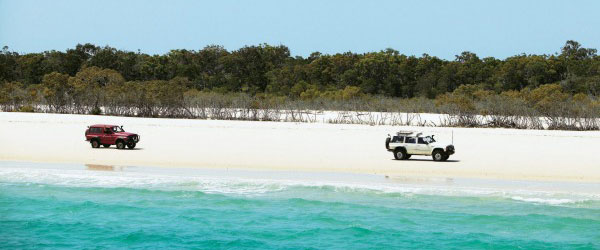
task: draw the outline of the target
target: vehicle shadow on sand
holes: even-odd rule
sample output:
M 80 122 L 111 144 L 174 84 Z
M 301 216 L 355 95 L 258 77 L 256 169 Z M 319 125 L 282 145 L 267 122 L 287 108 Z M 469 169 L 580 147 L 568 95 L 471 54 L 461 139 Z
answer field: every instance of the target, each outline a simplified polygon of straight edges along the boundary
M 439 161 L 435 161 L 431 159 L 413 159 L 397 160 L 393 158 L 390 160 L 395 161 L 401 161 L 399 162 L 405 161 L 412 162 L 410 161 L 426 162 L 443 163 L 456 163 L 461 161 L 459 160 L 453 160 Z
M 99 147 L 101 148 L 97 148 L 95 149 L 106 150 L 120 150 L 115 147 L 107 147 L 109 148 Z M 144 148 L 140 148 L 136 147 L 137 148 L 129 149 L 127 148 L 121 150 L 123 151 L 129 151 L 144 150 Z

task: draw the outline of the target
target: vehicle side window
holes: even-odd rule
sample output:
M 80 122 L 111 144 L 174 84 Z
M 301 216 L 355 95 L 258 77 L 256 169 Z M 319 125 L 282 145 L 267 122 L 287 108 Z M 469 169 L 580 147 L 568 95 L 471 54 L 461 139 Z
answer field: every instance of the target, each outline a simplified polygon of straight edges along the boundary
M 418 138 L 418 144 L 427 144 L 424 139 L 425 138 L 419 137 Z
M 106 134 L 110 134 L 111 133 L 111 129 L 109 128 L 105 128 L 104 133 Z
M 93 127 L 89 129 L 91 135 L 92 134 L 97 134 L 101 133 L 101 128 Z
M 404 143 L 415 143 L 416 141 L 417 140 L 413 137 L 406 137 L 406 142 Z
M 404 139 L 404 136 L 395 136 L 392 138 L 392 142 L 399 143 L 403 143 Z

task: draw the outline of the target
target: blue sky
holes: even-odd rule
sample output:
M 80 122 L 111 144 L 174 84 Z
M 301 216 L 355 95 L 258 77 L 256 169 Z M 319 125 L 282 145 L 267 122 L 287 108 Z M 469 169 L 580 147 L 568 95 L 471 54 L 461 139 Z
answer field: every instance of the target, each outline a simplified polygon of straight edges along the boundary
M 147 0 L 123 1 L 114 0 L 80 1 L 70 0 L 35 1 L 29 0 L 0 0 L 0 46 L 9 46 L 11 50 L 19 52 L 38 52 L 46 50 L 63 50 L 74 47 L 78 43 L 92 43 L 98 45 L 108 45 L 121 49 L 156 54 L 166 53 L 171 49 L 200 49 L 207 45 L 218 44 L 232 51 L 246 45 L 265 43 L 276 45 L 283 44 L 290 48 L 292 55 L 306 56 L 315 51 L 329 54 L 350 51 L 359 53 L 393 48 L 407 55 L 420 55 L 424 53 L 451 60 L 462 51 L 472 51 L 483 57 L 491 56 L 502 58 L 522 53 L 533 54 L 549 54 L 557 52 L 567 39 L 577 40 L 586 47 L 600 48 L 600 1 L 594 0 L 553 1 L 519 0 L 490 1 L 480 0 L 365 1 L 345 0 L 298 1 L 294 0 L 259 0 L 249 1 L 235 0 L 203 1 L 181 0 L 163 1 Z

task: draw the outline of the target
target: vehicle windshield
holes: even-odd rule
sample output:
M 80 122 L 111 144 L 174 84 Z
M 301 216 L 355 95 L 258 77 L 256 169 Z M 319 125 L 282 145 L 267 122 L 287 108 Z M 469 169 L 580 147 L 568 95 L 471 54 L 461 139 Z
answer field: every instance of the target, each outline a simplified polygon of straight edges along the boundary
M 431 136 L 428 136 L 424 137 L 424 139 L 427 143 L 431 143 L 436 142 L 434 138 Z
M 121 127 L 115 126 L 113 128 L 112 126 L 112 130 L 114 133 L 121 132 L 125 132 Z

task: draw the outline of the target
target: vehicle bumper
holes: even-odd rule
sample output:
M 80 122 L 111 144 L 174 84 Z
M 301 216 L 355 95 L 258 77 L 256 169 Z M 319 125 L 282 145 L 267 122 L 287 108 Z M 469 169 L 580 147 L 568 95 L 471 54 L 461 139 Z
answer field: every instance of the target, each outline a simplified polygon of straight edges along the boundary
M 128 143 L 132 142 L 137 143 L 140 141 L 140 136 L 138 135 L 134 136 L 130 136 L 125 138 L 125 141 Z

